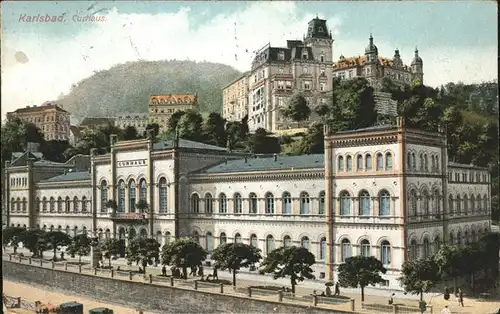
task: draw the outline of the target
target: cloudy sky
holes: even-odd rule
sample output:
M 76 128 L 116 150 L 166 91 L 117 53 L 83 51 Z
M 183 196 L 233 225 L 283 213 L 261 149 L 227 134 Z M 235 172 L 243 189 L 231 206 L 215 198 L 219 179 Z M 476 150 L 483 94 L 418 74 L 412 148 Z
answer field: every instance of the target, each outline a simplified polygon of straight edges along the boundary
M 287 39 L 301 38 L 306 31 L 307 22 L 316 16 L 326 19 L 335 39 L 333 46 L 334 61 L 341 55 L 352 56 L 362 55 L 371 31 L 382 56 L 393 57 L 395 47 L 399 48 L 404 62 L 410 63 L 416 45 L 423 60 L 426 85 L 437 86 L 450 81 L 479 82 L 497 78 L 497 9 L 495 1 L 371 2 L 195 2 L 83 2 L 40 2 L 5 2 L 1 3 L 2 15 L 1 71 L 2 77 L 2 115 L 17 108 L 55 99 L 62 93 L 67 93 L 73 84 L 99 70 L 108 69 L 114 64 L 137 60 L 184 59 L 225 63 L 241 71 L 249 70 L 253 52 L 269 42 L 274 46 L 283 46 Z M 29 22 L 28 16 L 38 15 L 63 16 L 60 22 Z M 85 17 L 92 14 L 102 21 L 96 22 L 82 21 Z

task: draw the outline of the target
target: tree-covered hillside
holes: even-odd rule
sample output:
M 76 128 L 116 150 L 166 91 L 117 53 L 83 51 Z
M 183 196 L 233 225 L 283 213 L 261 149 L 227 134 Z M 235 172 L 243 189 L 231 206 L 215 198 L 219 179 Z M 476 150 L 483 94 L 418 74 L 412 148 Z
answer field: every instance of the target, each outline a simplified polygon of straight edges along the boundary
M 103 116 L 127 113 L 146 112 L 150 94 L 186 93 L 197 93 L 201 112 L 221 112 L 222 104 L 222 89 L 241 73 L 227 65 L 207 62 L 179 61 L 173 61 L 138 61 L 117 65 L 107 70 L 100 71 L 85 79 L 73 85 L 69 94 L 61 97 L 58 101 L 66 109 L 71 112 L 75 120 L 80 120 L 87 116 Z

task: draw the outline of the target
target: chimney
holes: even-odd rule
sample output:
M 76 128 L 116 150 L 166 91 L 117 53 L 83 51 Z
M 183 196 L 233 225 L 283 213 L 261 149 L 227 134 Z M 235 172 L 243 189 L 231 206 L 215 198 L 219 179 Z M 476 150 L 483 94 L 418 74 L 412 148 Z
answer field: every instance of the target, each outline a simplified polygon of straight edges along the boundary
M 249 162 L 248 161 L 248 159 L 246 155 L 244 158 L 245 163 Z
M 274 156 L 274 161 L 276 162 L 277 161 L 277 157 L 278 157 L 276 153 L 272 156 Z

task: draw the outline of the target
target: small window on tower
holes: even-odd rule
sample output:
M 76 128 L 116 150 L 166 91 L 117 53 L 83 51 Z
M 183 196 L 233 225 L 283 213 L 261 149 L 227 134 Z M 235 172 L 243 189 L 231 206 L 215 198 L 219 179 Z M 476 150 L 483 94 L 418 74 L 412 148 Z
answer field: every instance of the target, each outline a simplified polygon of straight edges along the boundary
M 321 55 L 320 58 L 320 62 L 324 62 L 325 60 L 325 59 L 324 55 Z
M 318 32 L 320 33 L 324 32 L 323 27 L 319 26 L 321 27 L 318 27 Z
M 306 49 L 303 49 L 302 54 L 302 59 L 307 60 L 308 58 L 308 53 Z
M 281 50 L 278 54 L 278 60 L 284 60 L 284 52 L 282 51 Z

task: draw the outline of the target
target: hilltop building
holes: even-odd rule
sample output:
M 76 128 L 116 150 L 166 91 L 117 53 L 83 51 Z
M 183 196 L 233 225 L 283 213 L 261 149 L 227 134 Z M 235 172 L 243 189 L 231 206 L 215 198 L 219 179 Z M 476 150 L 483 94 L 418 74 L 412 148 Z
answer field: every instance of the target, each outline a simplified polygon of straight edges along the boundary
M 40 129 L 41 133 L 43 133 L 45 140 L 69 140 L 70 136 L 70 113 L 62 108 L 61 106 L 54 102 L 46 102 L 39 106 L 36 105 L 18 109 L 12 112 L 7 112 L 7 119 L 12 120 L 10 119 L 18 118 L 27 123 L 31 123 Z
M 73 235 L 90 232 L 101 238 L 114 237 L 120 240 L 122 253 L 130 240 L 136 237 L 155 237 L 163 246 L 182 236 L 194 237 L 209 253 L 221 243 L 242 242 L 261 248 L 264 256 L 277 247 L 293 245 L 306 247 L 316 256 L 314 272 L 318 279 L 337 281 L 337 267 L 349 257 L 358 254 L 377 257 L 388 268 L 383 286 L 400 290 L 398 279 L 403 261 L 432 256 L 441 245 L 474 242 L 491 230 L 491 180 L 487 169 L 448 162 L 446 132 L 442 127 L 437 133 L 408 128 L 399 117 L 396 126 L 380 126 L 332 134 L 325 128 L 325 153 L 320 155 L 251 157 L 224 148 L 180 139 L 154 142 L 150 132 L 147 139 L 118 142 L 116 135 L 112 135 L 109 154 L 76 157 L 66 163 L 54 163 L 42 160 L 38 155 L 27 152 L 6 163 L 5 188 L 6 192 L 7 224 L 49 230 L 61 230 Z M 135 205 L 142 199 L 149 204 L 150 212 L 140 212 Z M 109 208 L 108 200 L 114 200 L 118 206 Z
M 165 94 L 163 95 L 152 95 L 150 96 L 148 113 L 149 111 L 149 123 L 157 123 L 162 131 L 166 130 L 168 127 L 169 120 L 172 114 L 177 111 L 196 110 L 198 109 L 198 99 L 197 94 Z
M 149 119 L 148 113 L 129 113 L 131 114 L 126 114 L 117 116 L 115 119 L 115 126 L 120 127 L 118 128 L 124 129 L 130 126 L 133 126 L 137 131 L 139 135 L 141 135 L 145 132 Z
M 115 118 L 111 117 L 85 117 L 80 123 L 78 126 L 81 130 L 85 131 L 86 130 L 92 130 L 97 129 L 101 127 L 105 127 L 109 125 L 114 125 L 115 123 Z

